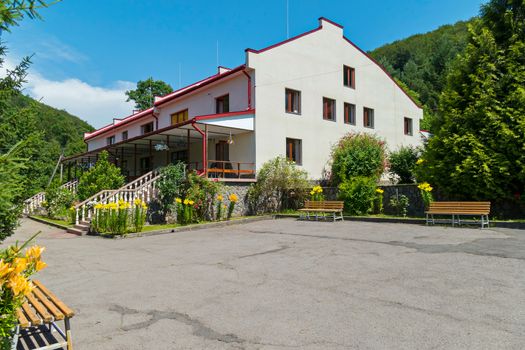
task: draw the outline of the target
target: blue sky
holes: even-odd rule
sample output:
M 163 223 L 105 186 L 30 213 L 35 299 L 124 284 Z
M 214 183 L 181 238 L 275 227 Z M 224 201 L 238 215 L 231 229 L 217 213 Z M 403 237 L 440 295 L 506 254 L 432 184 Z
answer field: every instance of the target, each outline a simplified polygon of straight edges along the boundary
M 9 63 L 13 64 L 21 56 L 34 54 L 32 71 L 26 92 L 47 103 L 74 113 L 98 127 L 109 122 L 113 118 L 131 111 L 132 106 L 124 101 L 123 91 L 133 86 L 136 81 L 150 76 L 167 81 L 175 88 L 179 88 L 179 65 L 181 69 L 180 83 L 184 86 L 216 72 L 216 48 L 219 41 L 219 64 L 230 67 L 244 63 L 244 48 L 262 48 L 286 38 L 286 0 L 247 1 L 235 0 L 218 1 L 144 0 L 66 0 L 42 12 L 44 21 L 25 20 L 9 34 L 4 33 L 3 37 L 10 50 Z M 387 43 L 477 15 L 480 5 L 485 1 L 473 0 L 388 0 L 379 1 L 331 0 L 289 0 L 289 35 L 293 36 L 318 26 L 318 17 L 324 16 L 344 26 L 345 35 L 366 51 Z

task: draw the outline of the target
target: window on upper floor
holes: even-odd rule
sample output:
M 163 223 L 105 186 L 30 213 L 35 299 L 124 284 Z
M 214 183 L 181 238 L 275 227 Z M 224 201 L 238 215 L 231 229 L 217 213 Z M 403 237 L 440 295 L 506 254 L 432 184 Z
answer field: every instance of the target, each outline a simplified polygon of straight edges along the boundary
M 370 108 L 366 107 L 364 107 L 363 110 L 363 126 L 369 128 L 374 128 L 374 110 Z
M 295 162 L 296 164 L 301 165 L 302 163 L 302 141 L 299 139 L 286 138 L 286 158 L 291 161 Z
M 412 136 L 413 134 L 413 123 L 411 118 L 404 117 L 404 134 L 407 135 Z
M 171 114 L 171 125 L 178 124 L 188 120 L 188 109 L 187 109 Z
M 343 80 L 344 86 L 349 87 L 355 89 L 355 69 L 351 67 L 344 65 L 343 68 Z
M 356 107 L 354 104 L 346 103 L 344 105 L 344 122 L 347 124 L 356 125 Z
M 228 113 L 229 111 L 229 94 L 227 94 L 216 98 L 216 112 L 217 114 L 222 113 Z
M 152 132 L 154 129 L 154 123 L 152 122 L 145 124 L 141 126 L 141 134 L 143 135 Z
M 111 136 L 106 138 L 107 144 L 107 145 L 111 145 L 115 144 L 115 135 L 113 135 Z
M 328 120 L 335 121 L 336 119 L 336 100 L 324 97 L 323 98 L 323 118 L 324 120 Z
M 286 113 L 299 114 L 301 113 L 301 92 L 296 90 L 288 89 L 289 88 L 285 89 L 285 109 Z
M 123 131 L 121 135 L 123 141 L 127 140 L 128 138 L 128 131 Z

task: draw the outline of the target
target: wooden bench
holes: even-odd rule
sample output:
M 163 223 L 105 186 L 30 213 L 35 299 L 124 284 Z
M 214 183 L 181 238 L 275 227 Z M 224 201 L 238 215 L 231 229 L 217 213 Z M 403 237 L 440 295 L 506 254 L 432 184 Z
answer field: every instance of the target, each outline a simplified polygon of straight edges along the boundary
M 310 220 L 310 214 L 315 214 L 315 218 L 317 221 L 319 213 L 325 214 L 332 214 L 333 219 L 334 223 L 337 220 L 344 220 L 343 215 L 344 201 L 311 201 L 307 200 L 305 203 L 304 208 L 298 210 L 306 214 L 306 218 Z M 301 219 L 305 216 L 301 215 Z M 336 216 L 337 213 L 340 216 Z
M 33 279 L 34 289 L 27 297 L 21 308 L 17 310 L 18 322 L 13 349 L 17 349 L 17 344 L 19 340 L 28 337 L 33 338 L 25 342 L 32 343 L 31 349 L 38 349 L 47 350 L 64 348 L 68 350 L 72 350 L 72 341 L 70 324 L 70 320 L 74 315 L 74 311 L 62 302 L 39 281 Z M 64 320 L 64 331 L 59 327 L 56 322 Z M 59 338 L 49 334 L 56 330 L 59 335 Z M 36 336 L 39 336 L 38 342 Z
M 434 215 L 452 215 L 452 227 L 456 223 L 461 224 L 460 216 L 481 216 L 481 228 L 489 227 L 489 217 L 491 202 L 432 202 L 429 207 L 428 211 L 426 211 L 426 225 L 430 223 L 434 224 Z

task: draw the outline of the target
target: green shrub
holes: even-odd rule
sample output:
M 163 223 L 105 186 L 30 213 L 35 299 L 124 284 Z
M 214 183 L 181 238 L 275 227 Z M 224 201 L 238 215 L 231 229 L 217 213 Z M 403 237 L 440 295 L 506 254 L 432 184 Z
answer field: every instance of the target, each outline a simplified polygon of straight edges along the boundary
M 406 218 L 409 205 L 409 201 L 408 197 L 404 195 L 399 195 L 401 196 L 396 196 L 391 198 L 389 203 L 390 205 L 395 211 L 397 216 L 401 215 Z
M 376 198 L 376 178 L 360 176 L 345 181 L 339 185 L 339 198 L 344 201 L 345 211 L 351 215 L 366 215 L 372 210 L 374 202 Z
M 117 189 L 123 185 L 125 181 L 125 179 L 121 172 L 120 168 L 109 162 L 108 157 L 108 151 L 104 151 L 99 154 L 99 157 L 95 165 L 80 177 L 77 192 L 79 199 L 82 201 L 103 190 Z
M 222 183 L 209 180 L 209 179 L 198 175 L 194 172 L 188 172 L 183 194 L 183 198 L 194 202 L 191 209 L 192 214 L 191 215 L 190 221 L 196 220 L 198 221 L 209 220 L 213 220 L 214 205 L 217 194 L 222 190 Z
M 47 189 L 45 193 L 45 201 L 43 204 L 43 206 L 46 211 L 49 218 L 58 219 L 66 219 L 69 215 L 68 210 L 72 205 L 75 199 L 75 194 L 69 190 L 64 188 L 60 188 L 60 182 L 54 181 Z
M 307 172 L 297 167 L 295 163 L 288 160 L 281 155 L 268 161 L 262 165 L 257 175 L 257 183 L 252 185 L 248 192 L 248 199 L 250 211 L 255 214 L 280 211 L 284 209 L 294 209 L 299 207 L 303 204 L 308 192 L 309 184 L 307 180 Z
M 376 136 L 364 133 L 358 134 L 350 133 L 339 140 L 332 150 L 332 180 L 335 186 L 355 177 L 371 177 L 377 180 L 384 171 L 385 163 L 385 143 Z
M 397 178 L 399 184 L 405 184 L 414 183 L 415 175 L 416 163 L 418 159 L 421 151 L 417 148 L 409 146 L 402 146 L 396 151 L 389 153 L 389 172 L 393 180 Z
M 185 188 L 184 184 L 186 180 L 186 172 L 185 165 L 180 162 L 174 165 L 168 165 L 160 170 L 160 180 L 158 181 L 157 188 L 159 192 L 159 198 L 164 215 L 173 210 L 172 208 L 175 202 L 175 199 L 183 196 L 184 188 Z

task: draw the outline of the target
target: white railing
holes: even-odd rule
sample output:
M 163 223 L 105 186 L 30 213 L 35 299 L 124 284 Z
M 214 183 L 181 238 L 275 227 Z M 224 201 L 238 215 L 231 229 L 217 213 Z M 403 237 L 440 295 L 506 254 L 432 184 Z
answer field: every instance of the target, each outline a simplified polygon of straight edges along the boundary
M 82 221 L 86 221 L 91 219 L 95 213 L 95 204 L 107 204 L 112 202 L 116 203 L 120 200 L 133 203 L 137 198 L 147 203 L 157 196 L 156 184 L 159 179 L 159 172 L 154 170 L 127 184 L 116 190 L 104 190 L 99 192 L 93 196 L 80 203 L 75 206 L 76 214 L 76 224 L 78 224 Z
M 45 200 L 45 192 L 39 192 L 25 201 L 25 206 L 23 212 L 24 214 L 29 215 L 37 209 L 41 208 L 42 204 Z M 72 180 L 60 186 L 60 188 L 69 190 L 75 194 L 77 189 L 78 184 L 78 180 Z

